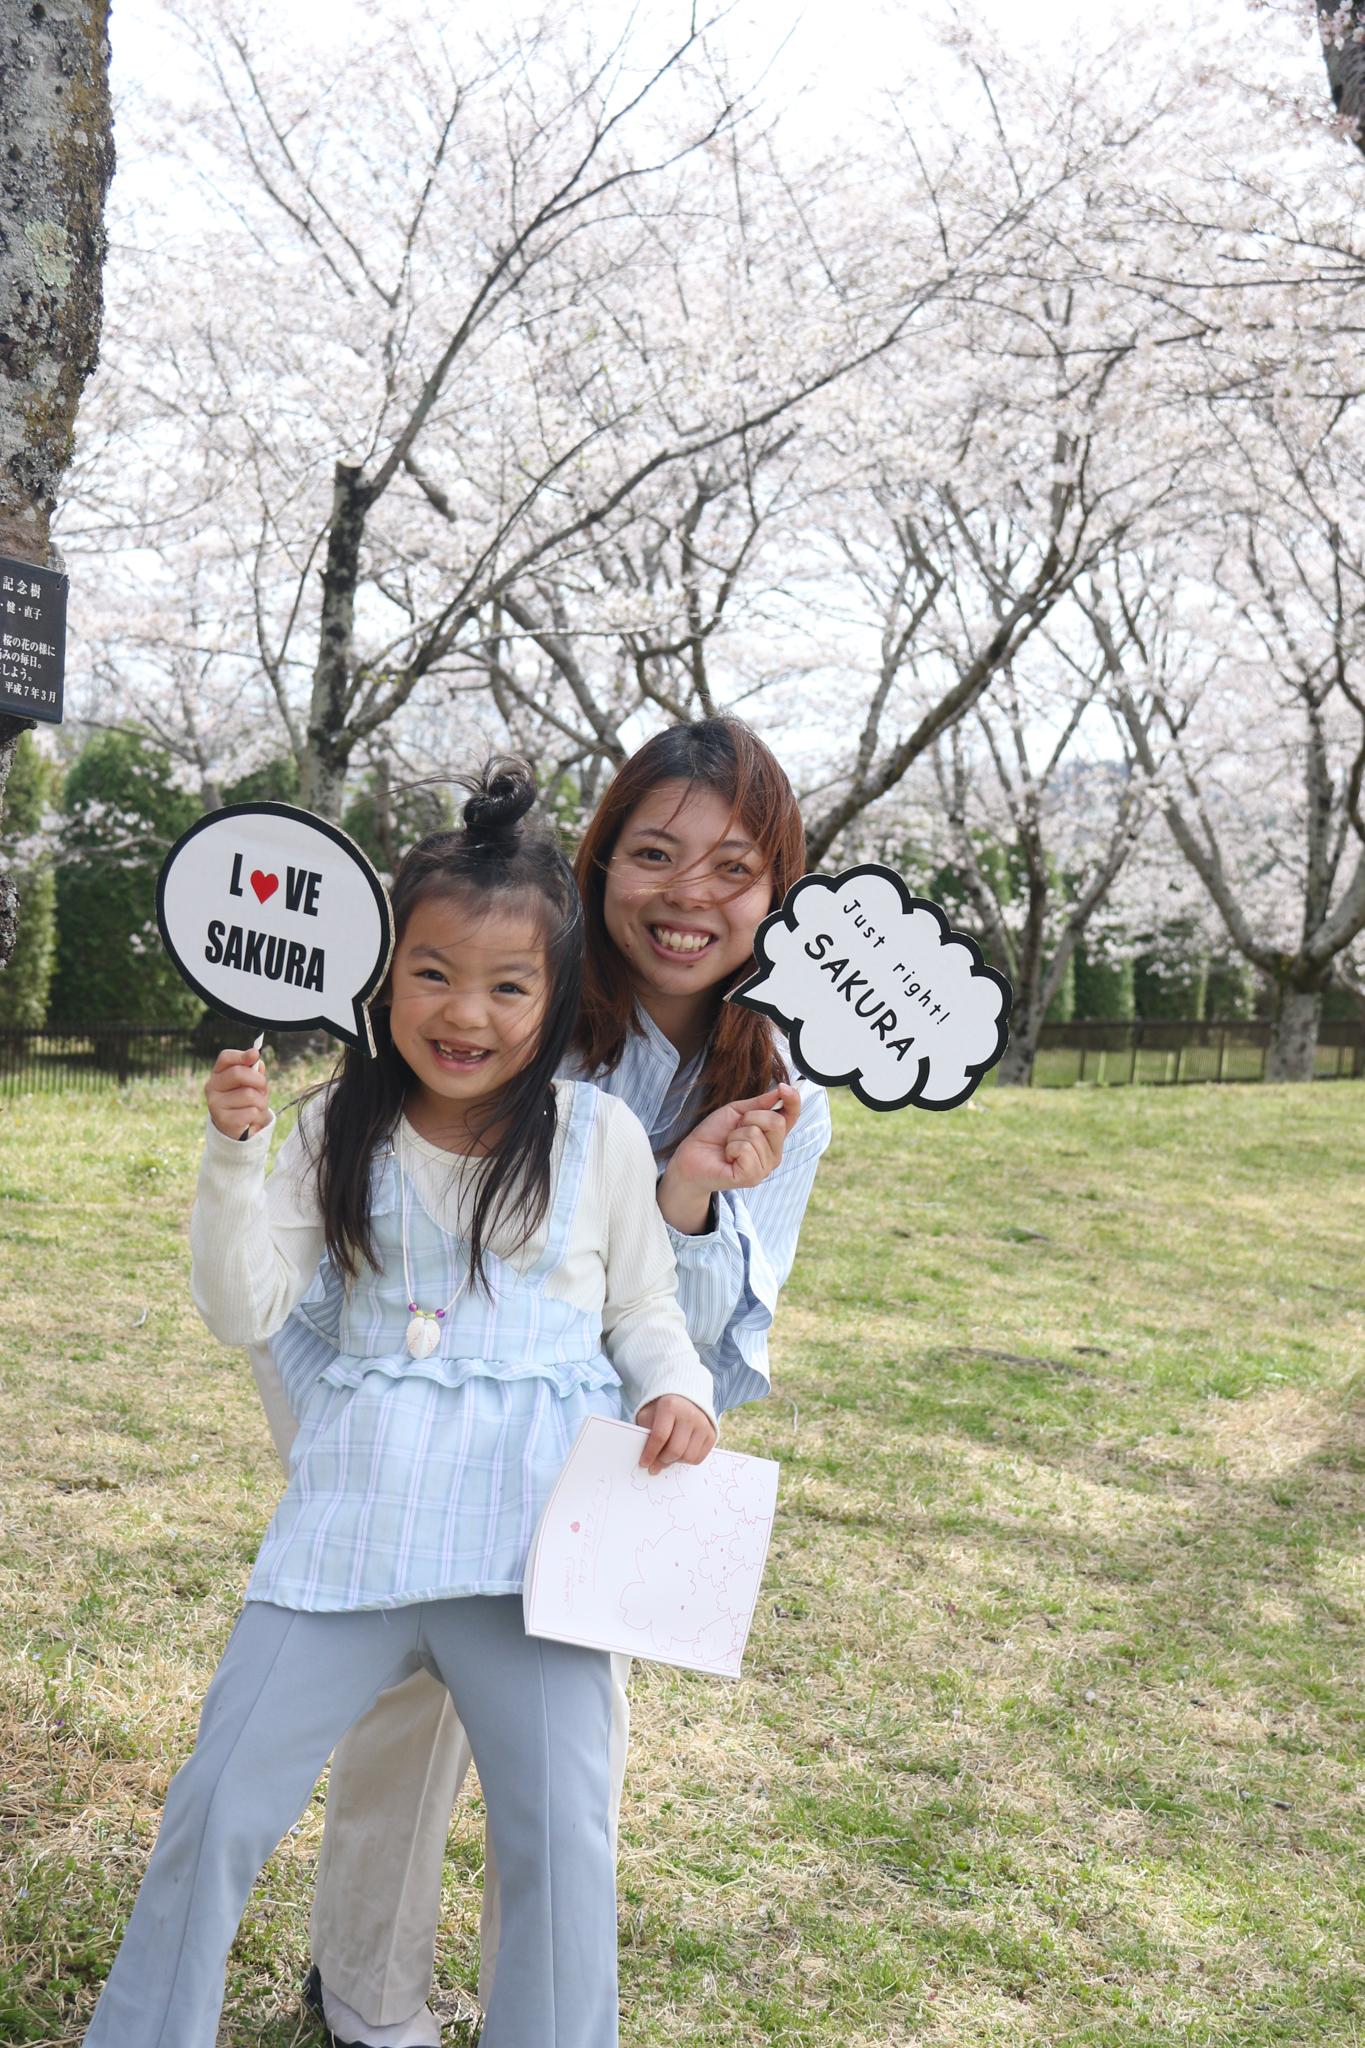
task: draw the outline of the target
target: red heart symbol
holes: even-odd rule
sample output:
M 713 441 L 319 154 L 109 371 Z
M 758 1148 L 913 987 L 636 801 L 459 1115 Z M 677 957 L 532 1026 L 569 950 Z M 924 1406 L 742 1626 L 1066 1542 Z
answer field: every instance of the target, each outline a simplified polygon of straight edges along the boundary
M 571 1523 L 571 1531 L 574 1533 L 578 1533 L 580 1529 L 580 1524 L 577 1520 Z
M 264 903 L 278 888 L 278 876 L 274 874 L 266 874 L 259 870 L 251 872 L 250 881 L 259 902 Z

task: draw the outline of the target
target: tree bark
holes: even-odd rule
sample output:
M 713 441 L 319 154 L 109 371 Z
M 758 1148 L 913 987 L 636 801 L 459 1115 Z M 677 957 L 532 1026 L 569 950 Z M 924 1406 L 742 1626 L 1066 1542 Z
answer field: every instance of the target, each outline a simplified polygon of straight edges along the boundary
M 1324 992 L 1321 988 L 1303 989 L 1284 982 L 1281 986 L 1267 1064 L 1267 1080 L 1282 1082 L 1305 1082 L 1313 1079 Z
M 17 883 L 11 870 L 0 866 L 0 969 L 7 965 L 13 957 L 18 938 L 20 899 Z M 19 737 L 28 721 L 0 717 L 0 817 L 3 817 L 5 791 L 7 786 Z
M 356 740 L 347 723 L 352 674 L 355 604 L 366 518 L 374 497 L 358 466 L 337 462 L 334 473 L 334 488 L 323 587 L 318 653 L 313 678 L 308 729 L 308 745 L 300 764 L 300 805 L 334 821 L 339 819 L 350 755 Z
M 1027 1006 L 1016 1003 L 1011 1015 L 1009 1040 L 996 1070 L 997 1086 L 1027 1086 L 1031 1084 L 1042 1018 L 1030 1013 Z
M 1324 38 L 1324 56 L 1332 100 L 1339 113 L 1353 126 L 1353 141 L 1365 152 L 1365 45 L 1354 40 L 1355 36 L 1365 29 L 1365 11 L 1351 0 L 1316 0 L 1316 8 Z
M 97 358 L 102 312 L 102 267 L 105 253 L 104 202 L 114 163 L 107 35 L 109 0 L 0 0 L 0 554 L 45 567 L 60 567 L 49 539 L 61 476 L 68 465 L 80 394 Z M 0 872 L 0 969 L 10 960 L 17 934 L 18 896 L 12 876 Z M 30 720 L 0 716 L 0 817 L 15 746 Z
M 997 1086 L 1027 1086 L 1031 1081 L 1038 1041 L 1051 993 L 1045 990 L 1042 951 L 1046 891 L 1031 885 L 1026 929 L 1018 946 L 1013 966 L 1015 977 L 1009 1025 L 1009 1040 L 997 1069 Z

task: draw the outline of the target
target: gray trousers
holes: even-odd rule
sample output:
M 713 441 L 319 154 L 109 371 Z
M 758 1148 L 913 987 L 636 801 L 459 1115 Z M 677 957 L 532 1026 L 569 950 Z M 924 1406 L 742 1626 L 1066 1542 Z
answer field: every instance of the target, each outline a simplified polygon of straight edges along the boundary
M 525 1636 L 519 1596 L 454 1599 L 380 1612 L 307 1614 L 254 1602 L 245 1607 L 205 1699 L 195 1751 L 169 1788 L 162 1827 L 120 1949 L 85 2038 L 86 2048 L 215 2048 L 228 1953 L 256 1877 L 276 1845 L 304 1810 L 330 1750 L 381 1693 L 424 1667 L 447 1687 L 469 1738 L 486 1802 L 501 1884 L 500 1959 L 481 2037 L 482 2048 L 617 2048 L 615 1868 L 609 1827 L 611 1684 L 607 1655 Z
M 339 1744 L 332 1761 L 311 1922 L 311 1951 L 325 1985 L 370 2022 L 399 2023 L 416 2012 L 431 1993 L 450 1812 L 471 1764 L 470 1742 L 445 1688 L 423 1670 L 384 1694 Z M 629 1738 L 628 1657 L 611 1657 L 610 1824 L 613 1859 Z M 500 1903 L 496 1846 L 486 1826 L 480 1933 L 479 1999 L 488 2009 L 499 1955 Z
M 384 1694 L 339 1744 L 331 1764 L 324 1835 L 318 1864 L 311 1928 L 311 1952 L 326 1987 L 374 2025 L 402 2023 L 416 2013 L 431 1993 L 450 1813 L 472 1762 L 470 1743 L 445 1687 L 423 1669 Z M 278 1455 L 287 1472 L 297 1425 L 268 1345 L 249 1347 L 252 1370 Z M 479 1999 L 488 2009 L 498 1957 L 500 1905 L 496 1844 L 486 1829 L 480 1941 Z M 614 1845 L 629 1745 L 629 1657 L 616 1656 L 612 1664 L 611 1828 Z

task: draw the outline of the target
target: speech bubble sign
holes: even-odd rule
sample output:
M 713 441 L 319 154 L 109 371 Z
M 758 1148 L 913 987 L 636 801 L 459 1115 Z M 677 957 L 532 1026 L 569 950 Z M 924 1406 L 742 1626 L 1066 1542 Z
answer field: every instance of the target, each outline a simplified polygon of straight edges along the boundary
M 953 930 L 939 906 L 912 893 L 894 869 L 868 862 L 834 877 L 807 876 L 790 889 L 781 907 L 757 928 L 754 950 L 761 970 L 731 994 L 730 1000 L 774 1019 L 787 1033 L 793 1059 L 802 1072 L 825 1085 L 846 1086 L 872 1110 L 948 1110 L 965 1102 L 1005 1050 L 1012 993 L 1008 979 L 984 963 L 980 948 L 968 935 Z
M 367 1005 L 384 980 L 393 946 L 393 919 L 387 893 L 367 858 L 350 838 L 329 821 L 284 803 L 264 802 L 224 807 L 197 821 L 171 848 L 157 878 L 157 921 L 167 951 L 189 986 L 210 1005 L 250 1025 L 298 1030 L 322 1026 L 372 1056 L 375 1048 Z

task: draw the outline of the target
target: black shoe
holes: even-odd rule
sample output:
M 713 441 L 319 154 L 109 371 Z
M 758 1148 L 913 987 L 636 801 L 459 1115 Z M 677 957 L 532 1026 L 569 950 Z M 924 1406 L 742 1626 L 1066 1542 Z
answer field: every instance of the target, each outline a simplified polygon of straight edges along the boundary
M 316 2017 L 331 2048 L 371 2048 L 371 2044 L 360 2041 L 347 2041 L 332 2033 L 327 2024 L 324 2011 L 320 1973 L 318 1966 L 314 1963 L 311 1967 L 303 1989 L 302 1997 L 305 2007 Z

